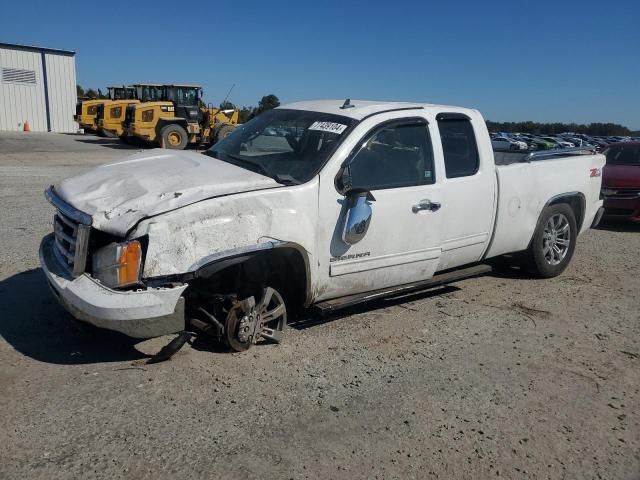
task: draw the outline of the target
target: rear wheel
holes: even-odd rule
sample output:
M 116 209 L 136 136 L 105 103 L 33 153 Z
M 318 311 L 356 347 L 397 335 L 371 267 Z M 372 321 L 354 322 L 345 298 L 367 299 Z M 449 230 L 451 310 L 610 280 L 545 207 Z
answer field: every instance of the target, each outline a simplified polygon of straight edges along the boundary
M 575 216 L 570 206 L 566 204 L 556 204 L 544 209 L 537 226 L 530 246 L 525 255 L 528 269 L 534 275 L 541 278 L 550 278 L 561 274 L 567 267 L 573 255 L 577 238 L 577 226 Z
M 239 352 L 244 351 L 260 340 L 265 340 L 275 343 L 280 343 L 287 323 L 287 310 L 282 295 L 272 287 L 266 287 L 262 291 L 258 299 L 254 296 L 233 302 L 227 313 L 224 328 L 224 342 L 232 349 Z
M 173 149 L 182 149 L 186 148 L 188 141 L 188 135 L 185 129 L 179 125 L 174 124 L 163 127 L 160 133 L 161 141 L 164 145 L 164 148 Z

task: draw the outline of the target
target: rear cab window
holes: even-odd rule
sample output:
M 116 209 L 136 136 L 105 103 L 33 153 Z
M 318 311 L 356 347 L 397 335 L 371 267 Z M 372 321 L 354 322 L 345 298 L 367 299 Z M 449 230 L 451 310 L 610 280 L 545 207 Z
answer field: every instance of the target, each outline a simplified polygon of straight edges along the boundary
M 436 118 L 441 139 L 444 158 L 445 170 L 446 178 L 456 178 L 475 175 L 479 170 L 480 162 L 476 139 L 472 124 L 470 118 L 463 114 L 451 113 L 439 113 Z

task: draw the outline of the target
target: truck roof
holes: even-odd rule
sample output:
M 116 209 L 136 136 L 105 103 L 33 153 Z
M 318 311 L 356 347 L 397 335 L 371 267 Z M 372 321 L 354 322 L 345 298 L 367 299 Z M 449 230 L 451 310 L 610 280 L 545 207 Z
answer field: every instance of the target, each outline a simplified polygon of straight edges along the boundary
M 440 110 L 444 109 L 450 112 L 463 113 L 475 112 L 475 110 L 461 107 L 423 103 L 413 102 L 396 102 L 382 101 L 360 100 L 350 100 L 351 107 L 347 108 L 341 108 L 345 103 L 345 99 L 339 100 L 315 100 L 295 102 L 280 106 L 280 108 L 315 111 L 345 116 L 360 120 L 370 115 L 392 110 L 421 108 L 426 109 L 432 108 Z

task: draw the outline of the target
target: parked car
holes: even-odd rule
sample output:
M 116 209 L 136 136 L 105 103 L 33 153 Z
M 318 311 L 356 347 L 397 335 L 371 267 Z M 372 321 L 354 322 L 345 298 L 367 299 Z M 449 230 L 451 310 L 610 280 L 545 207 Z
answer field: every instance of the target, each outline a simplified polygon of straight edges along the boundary
M 629 141 L 610 145 L 603 153 L 606 157 L 606 165 L 604 169 L 602 188 L 602 194 L 604 198 L 605 216 L 613 219 L 628 220 L 635 222 L 640 222 L 640 142 Z
M 492 140 L 492 147 L 496 150 L 526 150 L 529 148 L 526 142 L 510 138 L 504 137 L 497 137 Z
M 559 145 L 555 142 L 551 142 L 540 137 L 535 137 L 531 139 L 531 144 L 533 144 L 537 150 L 548 150 L 555 149 L 559 148 Z
M 197 328 L 225 342 L 231 349 L 241 351 L 260 341 L 282 341 L 290 311 L 311 306 L 326 312 L 376 298 L 433 287 L 490 271 L 486 259 L 521 251 L 527 270 L 544 279 L 559 275 L 571 261 L 578 236 L 598 221 L 602 203 L 599 197 L 604 156 L 545 153 L 538 161 L 519 162 L 528 153 L 506 152 L 517 160 L 497 167 L 485 121 L 478 110 L 431 104 L 325 100 L 294 103 L 262 113 L 205 152 L 154 149 L 138 153 L 121 162 L 98 167 L 49 187 L 45 195 L 55 208 L 54 232 L 42 239 L 40 261 L 48 283 L 63 306 L 79 320 L 142 339 Z M 302 136 L 274 142 L 277 125 L 298 125 Z M 256 148 L 264 142 L 279 146 L 279 150 Z
M 564 140 L 558 137 L 544 136 L 539 138 L 541 138 L 541 139 L 551 143 L 555 144 L 555 148 L 570 148 L 574 147 L 574 144 L 570 142 Z

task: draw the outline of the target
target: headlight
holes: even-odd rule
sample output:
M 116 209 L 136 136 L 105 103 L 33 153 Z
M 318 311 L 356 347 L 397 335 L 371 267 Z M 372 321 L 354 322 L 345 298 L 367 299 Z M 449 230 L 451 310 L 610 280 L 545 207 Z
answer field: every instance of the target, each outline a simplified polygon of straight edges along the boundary
M 118 243 L 112 243 L 98 250 L 93 256 L 93 276 L 105 285 L 109 287 L 122 287 L 138 283 L 139 279 L 142 256 L 142 248 L 139 241 L 135 240 L 131 241 Z

